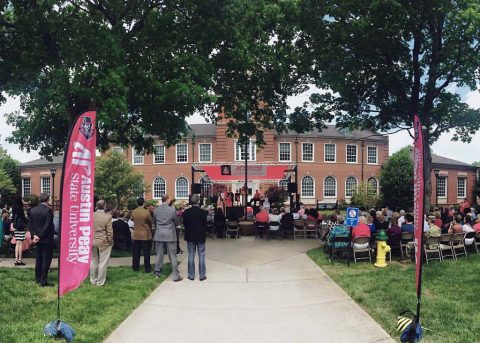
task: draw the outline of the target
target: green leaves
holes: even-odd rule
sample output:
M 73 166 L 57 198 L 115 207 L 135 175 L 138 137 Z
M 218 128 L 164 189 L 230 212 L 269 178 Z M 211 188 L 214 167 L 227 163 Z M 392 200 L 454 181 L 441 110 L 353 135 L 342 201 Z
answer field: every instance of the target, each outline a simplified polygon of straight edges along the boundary
M 128 198 L 133 196 L 137 197 L 142 196 L 147 187 L 144 182 L 144 177 L 142 173 L 135 172 L 133 167 L 122 154 L 115 152 L 111 152 L 104 156 L 97 158 L 96 164 L 95 185 L 95 197 L 102 198 L 115 207 L 122 209 L 126 208 Z

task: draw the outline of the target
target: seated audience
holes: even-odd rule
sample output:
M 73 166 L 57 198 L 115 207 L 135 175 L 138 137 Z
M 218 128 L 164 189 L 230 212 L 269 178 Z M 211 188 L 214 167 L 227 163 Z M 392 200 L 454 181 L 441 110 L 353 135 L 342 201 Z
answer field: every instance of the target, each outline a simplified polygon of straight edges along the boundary
M 260 212 L 257 213 L 255 217 L 256 221 L 256 222 L 263 223 L 268 223 L 269 221 L 269 214 L 267 210 L 262 206 L 260 208 Z
M 398 246 L 400 242 L 402 230 L 398 224 L 398 219 L 394 216 L 391 220 L 391 224 L 388 230 L 387 231 L 388 239 L 387 244 L 391 246 Z
M 464 225 L 462 226 L 462 230 L 464 233 L 475 232 L 472 225 L 471 217 L 470 215 L 466 215 Z M 466 238 L 465 240 L 465 244 L 467 245 L 471 245 L 475 239 L 476 238 Z
M 360 216 L 358 220 L 358 225 L 353 228 L 352 233 L 352 238 L 354 239 L 358 237 L 369 237 L 371 236 L 371 232 L 370 228 L 366 223 L 366 219 L 364 216 Z
M 281 217 L 279 214 L 277 209 L 275 207 L 272 211 L 272 213 L 268 215 L 269 219 L 268 218 L 269 228 L 269 233 L 272 234 L 278 232 L 279 228 L 280 230 L 280 225 Z
M 406 214 L 405 215 L 405 224 L 401 226 L 402 233 L 405 232 L 414 233 L 415 230 L 414 229 L 413 223 L 414 219 L 413 214 L 409 213 L 408 213 Z
M 340 237 L 350 237 L 350 232 L 344 224 L 344 217 L 342 216 L 336 216 L 336 218 L 338 222 L 338 224 L 334 226 L 328 235 L 327 239 L 328 243 L 329 246 L 334 249 L 344 248 L 348 247 L 349 243 L 347 242 L 335 242 L 335 238 Z
M 373 217 L 371 215 L 367 215 L 367 225 L 368 225 L 370 229 L 371 235 L 374 235 L 376 231 L 376 228 L 374 223 L 373 222 Z
M 475 222 L 475 223 L 474 227 L 473 225 L 474 231 L 479 232 L 480 232 L 480 216 L 477 216 L 477 218 Z

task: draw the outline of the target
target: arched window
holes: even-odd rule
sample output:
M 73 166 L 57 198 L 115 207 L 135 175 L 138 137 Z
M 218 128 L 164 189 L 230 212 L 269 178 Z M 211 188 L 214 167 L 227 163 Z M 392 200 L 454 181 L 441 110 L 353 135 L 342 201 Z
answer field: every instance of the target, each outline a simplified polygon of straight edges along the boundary
M 358 185 L 358 182 L 356 178 L 352 176 L 351 176 L 346 179 L 345 188 L 345 196 L 347 197 L 351 197 L 356 193 Z
M 313 178 L 309 176 L 306 176 L 302 178 L 302 182 L 301 195 L 303 197 L 310 198 L 314 197 L 314 182 Z
M 370 177 L 367 182 L 367 192 L 370 194 L 374 194 L 372 195 L 378 194 L 378 182 L 376 178 L 372 177 Z
M 175 196 L 178 199 L 187 199 L 189 195 L 189 184 L 188 180 L 184 177 L 180 177 L 176 179 Z
M 324 197 L 331 197 L 335 198 L 337 196 L 336 181 L 334 177 L 328 176 L 330 177 L 325 178 L 324 183 Z
M 160 199 L 162 195 L 166 194 L 166 184 L 165 180 L 161 177 L 156 177 L 153 182 L 153 198 L 156 199 Z

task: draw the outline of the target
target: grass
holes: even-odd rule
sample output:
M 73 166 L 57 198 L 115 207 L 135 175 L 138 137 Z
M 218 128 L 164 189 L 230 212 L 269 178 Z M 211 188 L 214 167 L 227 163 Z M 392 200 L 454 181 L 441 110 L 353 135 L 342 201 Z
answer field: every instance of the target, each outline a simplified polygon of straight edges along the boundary
M 62 297 L 61 301 L 62 319 L 76 330 L 75 342 L 101 342 L 166 278 L 171 271 L 169 265 L 164 271 L 161 277 L 157 279 L 153 275 L 142 272 L 134 272 L 128 267 L 122 267 L 108 268 L 106 285 L 102 287 L 91 286 L 88 279 L 76 290 Z M 0 293 L 0 342 L 52 342 L 51 338 L 44 337 L 43 328 L 47 322 L 56 319 L 56 301 L 57 287 L 43 288 L 36 285 L 34 281 L 33 269 L 0 268 L 0 278 L 1 282 Z M 57 285 L 57 271 L 52 271 L 48 278 Z
M 433 261 L 428 266 L 424 263 L 423 274 L 423 285 L 421 315 L 422 326 L 430 330 L 424 330 L 424 338 L 421 342 L 480 342 L 480 313 L 479 309 L 480 281 L 480 255 L 472 252 L 467 259 L 463 256 L 457 261 L 447 260 L 443 262 Z M 340 286 L 386 330 L 395 340 L 399 341 L 399 335 L 396 331 L 396 319 L 399 313 L 405 309 L 416 310 L 415 267 L 413 263 L 392 262 L 387 268 L 376 268 L 370 263 L 362 261 L 347 267 L 344 261 L 334 260 L 334 264 L 330 263 L 322 247 L 307 252 L 309 256 Z

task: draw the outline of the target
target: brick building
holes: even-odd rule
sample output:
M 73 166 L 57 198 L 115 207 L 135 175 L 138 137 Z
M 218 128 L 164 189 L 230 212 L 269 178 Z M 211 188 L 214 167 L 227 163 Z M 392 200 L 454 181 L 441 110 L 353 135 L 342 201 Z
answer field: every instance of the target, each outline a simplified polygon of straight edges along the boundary
M 252 139 L 248 146 L 248 186 L 252 195 L 257 189 L 262 195 L 269 185 L 298 180 L 298 191 L 301 201 L 306 204 L 331 203 L 342 200 L 348 201 L 357 185 L 363 182 L 369 182 L 379 192 L 379 176 L 381 167 L 388 157 L 389 145 L 387 137 L 367 131 L 355 131 L 339 130 L 329 125 L 325 130 L 299 134 L 293 132 L 281 133 L 270 131 L 265 133 L 265 146 L 259 150 Z M 177 199 L 188 199 L 192 183 L 202 183 L 206 190 L 214 183 L 231 187 L 232 192 L 240 192 L 244 184 L 244 165 L 245 147 L 239 145 L 236 139 L 225 136 L 226 124 L 190 124 L 190 133 L 182 142 L 168 148 L 160 142 L 156 145 L 154 154 L 145 154 L 137 152 L 132 148 L 112 146 L 112 150 L 120 151 L 144 177 L 145 183 L 151 186 L 145 195 L 145 199 L 159 199 L 164 192 Z M 439 204 L 457 204 L 460 199 L 467 198 L 472 202 L 472 188 L 476 179 L 476 168 L 468 164 L 433 155 L 433 170 L 439 169 L 438 182 Z M 37 194 L 51 191 L 50 167 L 56 167 L 55 192 L 58 199 L 62 159 L 56 158 L 51 162 L 41 159 L 21 164 L 22 195 Z M 221 175 L 221 165 L 231 165 L 232 175 Z M 436 203 L 435 187 L 432 189 L 432 204 Z M 192 174 L 192 165 L 196 172 Z M 431 180 L 435 180 L 434 171 Z

